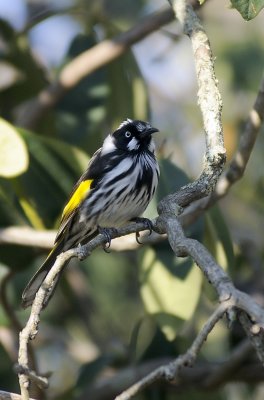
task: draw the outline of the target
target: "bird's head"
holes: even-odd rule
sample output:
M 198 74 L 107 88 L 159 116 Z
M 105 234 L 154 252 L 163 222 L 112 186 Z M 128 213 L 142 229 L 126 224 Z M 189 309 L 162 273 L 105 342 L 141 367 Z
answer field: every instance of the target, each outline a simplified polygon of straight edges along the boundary
M 155 147 L 152 138 L 152 134 L 155 132 L 159 132 L 157 128 L 152 127 L 150 123 L 144 121 L 127 119 L 121 123 L 119 127 L 110 135 L 106 139 L 103 146 L 103 150 L 114 148 L 130 152 L 147 151 L 154 152 Z

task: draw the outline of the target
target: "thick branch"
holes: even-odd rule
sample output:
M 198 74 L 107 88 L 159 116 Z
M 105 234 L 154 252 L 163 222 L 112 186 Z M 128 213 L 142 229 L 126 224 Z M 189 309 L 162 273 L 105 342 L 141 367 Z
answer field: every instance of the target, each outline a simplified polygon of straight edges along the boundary
M 193 49 L 198 85 L 198 102 L 200 106 L 202 114 L 204 126 L 206 143 L 206 149 L 204 159 L 204 168 L 199 178 L 194 182 L 182 188 L 175 193 L 168 196 L 161 201 L 158 207 L 159 213 L 166 212 L 174 212 L 179 213 L 179 207 L 185 207 L 194 201 L 206 196 L 213 191 L 220 175 L 223 169 L 226 157 L 226 151 L 224 147 L 223 135 L 221 118 L 222 102 L 214 72 L 214 63 L 209 41 L 207 36 L 197 16 L 194 12 L 191 6 L 186 4 L 184 0 L 172 1 L 172 7 L 183 27 L 185 33 L 190 37 Z

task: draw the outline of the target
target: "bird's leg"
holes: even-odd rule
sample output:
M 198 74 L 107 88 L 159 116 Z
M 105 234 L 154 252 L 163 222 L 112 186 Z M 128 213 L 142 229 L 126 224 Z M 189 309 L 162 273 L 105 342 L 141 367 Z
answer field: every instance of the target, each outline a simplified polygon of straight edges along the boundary
M 150 236 L 153 230 L 153 226 L 151 220 L 150 220 L 146 218 L 141 217 L 137 217 L 130 220 L 131 222 L 142 223 L 144 224 L 144 228 L 149 231 L 149 236 Z M 143 243 L 139 241 L 140 236 L 140 232 L 136 232 L 136 240 L 138 244 L 142 244 Z
M 110 249 L 112 237 L 110 236 L 117 231 L 116 230 L 115 228 L 105 228 L 98 226 L 98 232 L 103 235 L 106 241 L 107 242 L 103 244 L 103 249 L 106 253 L 110 253 Z

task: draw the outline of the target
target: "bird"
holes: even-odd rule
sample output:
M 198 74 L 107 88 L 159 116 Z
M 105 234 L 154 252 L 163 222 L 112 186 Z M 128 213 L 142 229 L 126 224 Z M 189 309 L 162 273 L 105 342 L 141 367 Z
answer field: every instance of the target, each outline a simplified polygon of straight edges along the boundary
M 102 147 L 97 150 L 91 158 L 87 168 L 75 185 L 63 210 L 60 225 L 55 239 L 54 246 L 44 262 L 29 282 L 23 292 L 22 297 L 22 307 L 26 308 L 32 305 L 36 294 L 46 276 L 54 264 L 58 255 L 68 250 L 87 243 L 99 233 L 107 234 L 107 229 L 120 227 L 131 221 L 137 221 L 146 209 L 157 188 L 160 173 L 158 163 L 155 156 L 155 144 L 151 134 L 160 131 L 148 122 L 137 120 L 126 119 L 119 125 L 117 129 L 108 135 L 103 142 Z M 44 308 L 48 303 L 58 282 L 61 272 L 56 278 L 52 288 L 45 299 Z

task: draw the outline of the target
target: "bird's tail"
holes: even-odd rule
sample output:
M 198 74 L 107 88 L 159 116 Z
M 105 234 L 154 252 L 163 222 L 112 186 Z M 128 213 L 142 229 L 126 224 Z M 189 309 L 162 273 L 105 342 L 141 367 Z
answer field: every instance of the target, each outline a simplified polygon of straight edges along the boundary
M 54 264 L 58 255 L 65 250 L 63 242 L 58 242 L 49 254 L 47 258 L 35 274 L 31 279 L 24 290 L 22 296 L 22 307 L 25 308 L 31 306 L 34 300 L 36 293 L 50 270 Z M 60 274 L 56 278 L 54 284 L 45 301 L 44 307 L 49 303 L 48 302 L 53 294 L 57 284 Z M 63 267 L 64 269 L 68 263 L 67 261 Z M 60 273 L 63 271 L 61 269 Z

